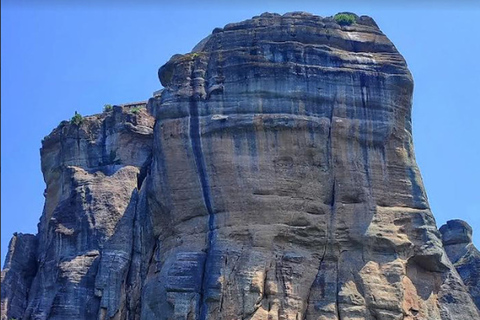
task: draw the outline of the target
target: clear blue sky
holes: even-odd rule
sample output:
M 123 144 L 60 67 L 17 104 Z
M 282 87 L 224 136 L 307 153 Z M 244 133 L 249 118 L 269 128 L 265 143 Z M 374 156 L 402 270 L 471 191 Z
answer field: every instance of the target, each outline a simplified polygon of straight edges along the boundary
M 101 112 L 104 104 L 117 104 L 148 99 L 154 91 L 161 88 L 156 70 L 174 54 L 188 52 L 215 28 L 266 12 L 306 11 L 327 17 L 343 10 L 372 16 L 383 31 L 393 42 L 406 59 L 415 80 L 413 115 L 415 150 L 433 212 L 439 226 L 449 219 L 461 218 L 473 225 L 475 243 L 480 246 L 480 103 L 478 97 L 480 89 L 480 5 L 473 5 L 474 1 L 456 2 L 456 8 L 443 2 L 435 7 L 424 2 L 417 4 L 378 5 L 373 1 L 354 1 L 338 4 L 333 1 L 244 1 L 239 4 L 221 4 L 231 1 L 172 1 L 175 5 L 146 3 L 140 6 L 122 2 L 114 7 L 105 3 L 84 5 L 79 2 L 49 2 L 45 5 L 34 5 L 30 2 L 9 0 L 1 2 L 1 143 L 1 214 L 1 233 L 2 265 L 9 239 L 14 231 L 36 233 L 38 220 L 42 212 L 44 183 L 40 170 L 39 143 L 60 121 L 71 118 L 75 110 L 84 115 Z

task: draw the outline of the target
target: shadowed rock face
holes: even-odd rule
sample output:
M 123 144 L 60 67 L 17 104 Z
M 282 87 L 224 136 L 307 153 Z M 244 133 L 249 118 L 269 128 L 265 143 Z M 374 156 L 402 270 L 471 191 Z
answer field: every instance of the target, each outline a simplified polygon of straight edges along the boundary
M 267 14 L 217 29 L 186 55 L 174 55 L 158 72 L 164 91 L 148 102 L 147 110 L 155 116 L 156 122 L 143 110 L 135 115 L 119 106 L 110 113 L 85 119 L 80 126 L 62 124 L 45 140 L 42 150 L 42 167 L 47 184 L 45 209 L 40 224 L 33 282 L 19 270 L 14 276 L 31 291 L 26 299 L 14 303 L 7 299 L 12 289 L 2 292 L 2 318 L 43 319 L 460 319 L 476 319 L 479 314 L 467 290 L 445 254 L 426 196 L 413 152 L 410 115 L 413 81 L 403 58 L 370 17 L 358 17 L 352 26 L 341 26 L 333 20 L 304 13 Z
M 464 283 L 467 287 L 477 307 L 480 308 L 480 253 L 472 242 L 472 228 L 465 222 L 461 220 L 450 220 L 440 228 L 440 232 L 442 233 L 443 245 L 448 256 L 458 272 Z
M 127 285 L 120 285 L 127 282 L 127 272 L 133 256 L 133 235 L 135 227 L 134 219 L 138 205 L 138 192 L 151 158 L 154 120 L 144 108 L 133 114 L 130 109 L 117 106 L 109 112 L 84 118 L 80 125 L 63 122 L 41 143 L 42 169 L 47 187 L 44 194 L 46 199 L 43 213 L 39 225 L 39 235 L 17 235 L 12 239 L 5 268 L 2 272 L 2 319 L 94 319 L 115 298 L 115 308 L 123 308 L 126 303 L 124 298 Z
M 26 307 L 28 300 L 28 295 L 31 284 L 37 270 L 37 239 L 34 235 L 28 234 L 14 234 L 9 244 L 9 248 L 3 269 L 1 273 L 1 301 L 2 319 L 8 319 L 4 313 L 8 310 L 10 314 L 22 315 Z

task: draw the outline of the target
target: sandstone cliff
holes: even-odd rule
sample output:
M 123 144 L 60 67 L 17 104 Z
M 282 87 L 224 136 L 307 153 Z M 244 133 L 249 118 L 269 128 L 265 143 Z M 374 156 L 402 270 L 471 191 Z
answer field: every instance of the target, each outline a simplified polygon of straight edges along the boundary
M 404 59 L 370 17 L 356 17 L 352 25 L 341 25 L 332 18 L 324 18 L 304 13 L 266 14 L 216 29 L 187 55 L 174 55 L 158 72 L 164 91 L 149 100 L 147 110 L 115 106 L 113 111 L 85 118 L 80 124 L 63 123 L 42 142 L 42 168 L 47 186 L 45 206 L 37 235 L 14 235 L 2 278 L 2 319 L 39 319 L 476 319 L 480 316 L 469 292 L 445 253 L 441 237 L 431 213 L 413 151 L 410 116 L 413 81 Z

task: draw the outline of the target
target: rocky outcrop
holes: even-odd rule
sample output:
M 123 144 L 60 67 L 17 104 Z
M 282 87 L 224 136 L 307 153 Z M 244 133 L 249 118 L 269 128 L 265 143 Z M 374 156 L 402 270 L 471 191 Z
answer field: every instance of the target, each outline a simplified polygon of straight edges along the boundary
M 113 294 L 124 297 L 127 286 L 118 287 L 126 282 L 127 272 L 132 259 L 135 223 L 134 218 L 138 200 L 138 193 L 151 161 L 154 119 L 143 109 L 134 110 L 130 108 L 115 106 L 112 111 L 79 119 L 79 123 L 62 122 L 42 143 L 42 169 L 47 187 L 44 194 L 46 199 L 37 237 L 26 235 L 13 237 L 4 279 L 2 275 L 2 319 L 95 319 L 101 308 L 109 303 Z M 23 278 L 26 287 L 15 285 L 14 292 L 4 283 L 20 282 L 13 277 Z M 32 252 L 28 261 L 18 259 L 27 246 Z M 22 303 L 13 302 L 9 296 L 13 296 L 18 300 L 23 296 Z M 16 268 L 14 262 L 21 264 L 21 268 Z M 126 303 L 119 298 L 116 303 Z M 19 276 L 29 271 L 28 276 Z M 103 296 L 104 291 L 109 294 Z M 29 245 L 25 244 L 27 238 Z
M 467 287 L 477 307 L 480 309 L 480 253 L 472 242 L 472 228 L 465 221 L 459 220 L 450 220 L 439 229 L 442 234 L 443 243 L 446 253 L 458 272 L 464 283 Z
M 431 212 L 413 152 L 410 117 L 413 82 L 405 61 L 371 18 L 354 16 L 355 23 L 341 26 L 336 20 L 299 12 L 282 15 L 268 13 L 217 29 L 186 55 L 174 55 L 158 72 L 164 89 L 149 100 L 147 109 L 156 121 L 143 110 L 115 107 L 112 112 L 85 118 L 80 125 L 62 123 L 42 144 L 42 167 L 47 185 L 45 207 L 39 227 L 35 274 L 23 304 L 18 302 L 15 313 L 2 290 L 2 316 L 29 319 L 403 319 L 477 319 L 479 314 L 466 287 L 446 255 Z
M 2 320 L 7 318 L 4 314 L 7 310 L 10 316 L 8 319 L 15 318 L 20 319 L 24 312 L 28 299 L 28 295 L 32 281 L 36 273 L 37 267 L 37 239 L 34 235 L 17 233 L 13 235 L 10 242 L 4 267 L 1 273 L 1 300 Z

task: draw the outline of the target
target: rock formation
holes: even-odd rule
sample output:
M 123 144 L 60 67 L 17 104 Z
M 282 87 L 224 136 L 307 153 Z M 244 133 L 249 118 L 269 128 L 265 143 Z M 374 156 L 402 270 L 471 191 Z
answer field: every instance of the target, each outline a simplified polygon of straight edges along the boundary
M 334 19 L 304 13 L 266 14 L 216 29 L 188 54 L 173 56 L 158 72 L 164 90 L 150 99 L 146 110 L 118 106 L 103 114 L 84 118 L 79 124 L 63 123 L 42 142 L 42 168 L 47 186 L 45 206 L 36 236 L 18 235 L 13 238 L 2 278 L 2 319 L 39 319 L 437 319 L 478 319 L 479 313 L 469 293 L 445 252 L 429 206 L 413 151 L 410 116 L 413 81 L 405 61 L 371 18 L 354 16 L 354 24 L 341 25 Z
M 453 264 L 469 291 L 478 309 L 480 309 L 480 253 L 472 242 L 472 229 L 465 221 L 459 220 L 451 220 L 441 227 L 440 231 L 442 234 L 443 244 L 446 252 L 450 260 Z
M 154 119 L 146 112 L 145 108 L 136 110 L 126 107 L 115 106 L 112 111 L 82 119 L 78 125 L 64 121 L 41 143 L 42 169 L 47 187 L 45 193 L 46 200 L 37 235 L 15 235 L 11 242 L 5 268 L 2 274 L 2 319 L 96 319 L 100 307 L 115 302 L 120 304 L 122 293 L 120 286 L 131 264 L 135 219 L 140 218 L 136 213 L 138 202 L 138 192 L 151 161 Z M 100 300 L 99 296 L 106 286 L 107 293 Z

